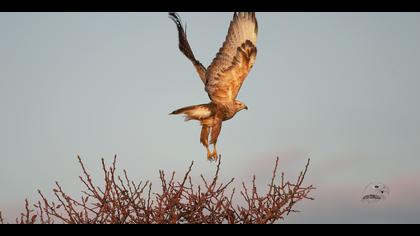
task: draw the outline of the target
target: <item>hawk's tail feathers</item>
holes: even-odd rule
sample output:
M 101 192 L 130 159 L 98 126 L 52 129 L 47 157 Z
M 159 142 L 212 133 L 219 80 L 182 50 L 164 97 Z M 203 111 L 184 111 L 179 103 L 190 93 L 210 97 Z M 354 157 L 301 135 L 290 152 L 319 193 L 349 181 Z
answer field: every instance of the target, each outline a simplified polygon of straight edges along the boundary
M 213 115 L 214 113 L 213 105 L 211 104 L 203 104 L 199 105 L 195 105 L 181 108 L 170 113 L 169 115 L 176 115 L 183 114 L 185 117 L 185 121 L 194 120 L 198 120 L 205 119 Z

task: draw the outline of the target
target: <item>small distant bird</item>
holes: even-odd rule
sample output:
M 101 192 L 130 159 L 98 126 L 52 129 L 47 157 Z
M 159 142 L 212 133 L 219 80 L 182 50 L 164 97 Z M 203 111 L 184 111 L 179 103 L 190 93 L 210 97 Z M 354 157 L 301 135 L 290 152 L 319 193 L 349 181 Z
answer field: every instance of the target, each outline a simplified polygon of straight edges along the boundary
M 222 127 L 222 122 L 231 119 L 237 112 L 248 108 L 244 103 L 236 99 L 239 91 L 243 83 L 254 64 L 257 52 L 256 44 L 257 40 L 258 28 L 256 17 L 254 12 L 242 12 L 233 14 L 233 20 L 231 21 L 225 41 L 210 66 L 206 69 L 195 57 L 190 46 L 179 15 L 171 12 L 169 16 L 175 23 L 177 27 L 179 40 L 179 50 L 191 61 L 204 85 L 210 99 L 211 103 L 189 106 L 173 111 L 170 115 L 176 115 L 181 114 L 185 115 L 185 120 L 196 120 L 200 121 L 202 127 L 201 131 L 200 142 L 206 147 L 208 160 L 217 160 L 218 156 L 216 146 L 217 140 Z M 214 145 L 212 153 L 209 148 L 209 135 L 210 137 L 210 144 Z

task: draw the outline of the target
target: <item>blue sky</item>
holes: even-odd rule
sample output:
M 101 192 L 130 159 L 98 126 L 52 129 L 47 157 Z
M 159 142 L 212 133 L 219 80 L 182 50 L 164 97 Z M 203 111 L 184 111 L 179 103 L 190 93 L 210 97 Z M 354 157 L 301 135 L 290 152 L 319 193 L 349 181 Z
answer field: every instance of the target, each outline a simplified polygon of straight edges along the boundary
M 280 157 L 280 169 L 294 179 L 303 167 L 307 158 L 311 158 L 311 166 L 306 180 L 317 187 L 312 196 L 317 199 L 297 205 L 302 212 L 285 218 L 287 223 L 419 222 L 420 216 L 420 161 L 418 150 L 420 143 L 419 68 L 420 54 L 420 13 L 257 13 L 259 24 L 258 53 L 256 62 L 238 97 L 250 107 L 224 124 L 217 148 L 223 156 L 222 179 L 236 178 L 238 183 L 249 180 L 256 173 L 262 188 L 269 179 L 276 156 Z M 199 142 L 200 125 L 167 114 L 175 109 L 209 101 L 201 82 L 189 61 L 178 51 L 176 28 L 165 13 L 0 13 L 0 161 L 0 207 L 10 220 L 23 208 L 23 199 L 37 200 L 36 190 L 50 191 L 56 179 L 69 191 L 79 196 L 80 186 L 77 177 L 80 173 L 76 157 L 80 154 L 96 177 L 100 177 L 100 157 L 110 161 L 117 153 L 119 167 L 127 170 L 134 180 L 148 179 L 157 182 L 159 169 L 183 173 L 191 161 L 195 161 L 194 174 L 211 175 L 215 167 L 205 159 L 205 151 Z M 187 26 L 188 37 L 197 58 L 206 66 L 210 63 L 225 38 L 232 13 L 179 13 Z M 365 185 L 373 181 L 383 182 L 392 189 L 387 200 L 378 204 L 363 205 L 359 200 Z

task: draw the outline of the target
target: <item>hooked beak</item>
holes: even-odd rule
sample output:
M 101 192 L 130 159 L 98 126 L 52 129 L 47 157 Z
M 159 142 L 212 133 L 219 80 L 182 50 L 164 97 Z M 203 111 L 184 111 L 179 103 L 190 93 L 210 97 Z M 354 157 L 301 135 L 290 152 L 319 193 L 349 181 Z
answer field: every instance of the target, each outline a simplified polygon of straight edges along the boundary
M 248 110 L 248 107 L 246 106 L 245 105 L 244 109 Z

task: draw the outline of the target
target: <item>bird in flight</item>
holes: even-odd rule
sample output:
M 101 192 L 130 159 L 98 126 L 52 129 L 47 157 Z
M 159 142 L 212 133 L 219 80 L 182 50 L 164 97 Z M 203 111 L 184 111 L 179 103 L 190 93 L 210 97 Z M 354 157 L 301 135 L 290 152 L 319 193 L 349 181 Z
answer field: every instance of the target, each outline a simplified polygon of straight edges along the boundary
M 210 98 L 210 102 L 206 104 L 195 105 L 181 108 L 169 114 L 174 115 L 183 114 L 185 117 L 185 121 L 196 120 L 200 122 L 202 127 L 200 137 L 200 141 L 207 150 L 207 160 L 217 160 L 218 156 L 216 146 L 217 140 L 222 128 L 222 122 L 229 120 L 238 112 L 248 108 L 244 103 L 236 99 L 240 89 L 243 83 L 254 64 L 257 52 L 256 44 L 258 31 L 258 26 L 255 14 L 254 12 L 246 12 L 234 13 L 228 31 L 225 41 L 208 68 L 206 68 L 196 59 L 190 46 L 180 18 L 177 13 L 170 12 L 169 17 L 175 22 L 178 31 L 179 45 L 180 51 L 191 61 L 204 85 L 205 90 Z M 210 145 L 214 145 L 212 153 L 209 148 L 209 137 L 210 139 Z

